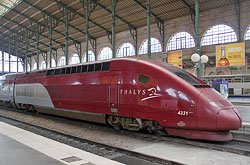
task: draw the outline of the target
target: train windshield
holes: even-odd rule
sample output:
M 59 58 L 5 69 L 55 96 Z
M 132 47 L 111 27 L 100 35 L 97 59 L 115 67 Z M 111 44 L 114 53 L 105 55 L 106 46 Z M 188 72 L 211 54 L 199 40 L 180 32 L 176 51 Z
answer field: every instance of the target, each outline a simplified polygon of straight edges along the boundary
M 202 84 L 190 75 L 184 71 L 183 70 L 175 69 L 167 69 L 170 71 L 175 74 L 189 83 L 193 85 Z

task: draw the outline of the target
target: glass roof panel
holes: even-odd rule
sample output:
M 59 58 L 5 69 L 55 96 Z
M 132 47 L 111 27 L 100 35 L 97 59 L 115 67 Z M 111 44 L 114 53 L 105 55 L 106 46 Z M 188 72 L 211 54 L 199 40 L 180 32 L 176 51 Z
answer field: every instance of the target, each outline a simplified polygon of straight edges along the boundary
M 1 3 L 0 8 L 0 16 L 1 16 L 8 12 L 9 10 L 10 9 L 16 6 L 21 0 L 0 0 L 0 5 Z

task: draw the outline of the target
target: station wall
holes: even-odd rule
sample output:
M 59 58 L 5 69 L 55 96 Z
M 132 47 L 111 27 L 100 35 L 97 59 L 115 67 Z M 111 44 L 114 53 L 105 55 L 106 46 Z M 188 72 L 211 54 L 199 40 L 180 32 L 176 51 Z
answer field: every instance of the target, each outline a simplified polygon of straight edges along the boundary
M 244 41 L 245 33 L 250 24 L 250 9 L 250 1 L 245 2 L 241 3 L 241 34 L 240 34 L 237 28 L 237 20 L 234 5 L 228 6 L 223 7 L 200 13 L 200 38 L 202 39 L 203 34 L 211 27 L 215 25 L 221 24 L 225 24 L 231 26 L 235 31 L 237 35 L 239 42 L 239 34 L 242 39 L 240 42 L 245 42 L 246 46 L 245 52 L 249 57 L 245 59 L 249 61 L 246 61 L 246 66 L 244 66 L 225 68 L 226 67 L 221 68 L 215 67 L 215 51 L 216 45 L 206 46 L 201 47 L 201 55 L 205 54 L 210 57 L 209 63 L 204 66 L 203 75 L 225 74 L 229 74 L 250 73 L 250 40 Z M 173 35 L 179 32 L 187 32 L 191 34 L 195 38 L 195 31 L 193 23 L 190 16 L 187 16 L 179 18 L 165 21 L 165 48 L 169 40 Z M 187 49 L 182 49 L 183 53 L 183 68 L 193 74 L 195 74 L 194 65 L 190 60 L 191 56 L 197 50 L 194 48 L 189 48 Z M 122 43 L 129 43 L 133 44 L 132 36 L 130 34 L 129 30 L 122 32 L 116 34 L 116 53 Z M 105 47 L 110 47 L 111 49 L 111 44 L 107 36 L 102 37 L 97 39 L 96 59 L 98 59 L 98 56 L 101 49 Z M 147 27 L 145 26 L 137 29 L 138 41 L 138 45 L 137 49 L 138 55 L 140 46 L 145 39 L 147 39 Z M 160 34 L 156 24 L 152 17 L 151 33 L 151 37 L 160 40 Z M 77 53 L 75 46 L 71 45 L 69 48 L 69 61 L 72 54 Z M 151 57 L 158 60 L 162 60 L 162 53 L 161 52 L 157 53 L 153 53 Z M 58 48 L 57 64 L 64 54 L 62 50 Z M 82 49 L 82 53 L 81 58 L 85 53 L 85 42 L 81 43 Z M 39 64 L 39 69 L 44 58 L 40 57 Z M 35 62 L 33 57 L 31 67 L 32 69 Z M 93 50 L 89 43 L 89 50 Z M 142 56 L 147 56 L 145 55 L 139 55 Z

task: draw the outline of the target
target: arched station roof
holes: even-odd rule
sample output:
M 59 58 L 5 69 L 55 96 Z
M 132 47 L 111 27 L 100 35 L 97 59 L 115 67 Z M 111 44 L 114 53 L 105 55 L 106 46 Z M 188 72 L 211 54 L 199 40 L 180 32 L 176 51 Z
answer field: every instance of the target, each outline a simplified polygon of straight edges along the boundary
M 78 44 L 85 41 L 86 30 L 85 26 L 86 14 L 86 5 L 89 8 L 89 38 L 92 44 L 98 38 L 108 35 L 111 39 L 112 25 L 112 7 L 111 0 L 88 0 L 89 5 L 86 4 L 87 0 L 77 0 L 73 1 L 69 0 L 0 0 L 0 37 L 0 50 L 7 52 L 11 49 L 11 54 L 15 55 L 16 53 L 15 44 L 18 44 L 18 57 L 25 57 L 25 53 L 29 58 L 38 52 L 51 52 L 62 47 L 65 50 L 66 41 L 68 45 Z M 136 31 L 136 29 L 147 25 L 147 16 L 146 12 L 147 6 L 147 0 L 112 0 L 116 2 L 115 15 L 115 20 L 116 18 L 115 29 L 116 33 L 129 30 Z M 158 22 L 163 23 L 166 21 L 176 18 L 182 17 L 187 15 L 194 14 L 194 0 L 151 0 L 151 5 L 152 19 L 151 24 Z M 206 11 L 228 5 L 232 4 L 235 2 L 231 0 L 225 0 L 221 1 L 215 0 L 200 0 L 200 12 Z M 7 47 L 10 42 L 11 47 Z M 239 0 L 242 2 L 247 0 Z M 67 33 L 69 37 L 65 37 Z

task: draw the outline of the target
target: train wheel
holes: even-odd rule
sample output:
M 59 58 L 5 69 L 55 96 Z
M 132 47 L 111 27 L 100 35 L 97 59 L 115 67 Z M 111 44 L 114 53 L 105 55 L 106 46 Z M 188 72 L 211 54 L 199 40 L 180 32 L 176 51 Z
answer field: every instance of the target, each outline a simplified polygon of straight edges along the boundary
M 120 118 L 115 116 L 109 116 L 108 119 L 107 118 L 109 124 L 115 128 L 113 129 L 120 130 L 122 128 L 121 121 L 120 123 Z
M 122 128 L 120 123 L 115 124 L 111 125 L 115 128 L 113 129 L 120 130 Z
M 155 135 L 162 136 L 168 136 L 168 134 L 162 126 L 160 126 L 160 124 L 158 122 L 154 121 L 153 124 L 154 125 L 148 128 L 148 129 L 150 133 L 154 133 Z

